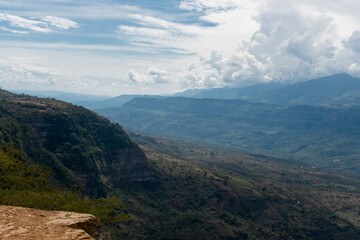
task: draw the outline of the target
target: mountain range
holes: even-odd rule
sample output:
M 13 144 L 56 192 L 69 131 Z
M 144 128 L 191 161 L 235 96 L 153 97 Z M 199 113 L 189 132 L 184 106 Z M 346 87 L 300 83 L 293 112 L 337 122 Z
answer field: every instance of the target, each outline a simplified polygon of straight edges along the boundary
M 339 74 L 286 86 L 277 84 L 263 85 L 256 85 L 248 88 L 252 99 L 247 95 L 248 100 L 234 99 L 202 98 L 198 96 L 219 96 L 224 93 L 228 98 L 234 97 L 229 92 L 243 93 L 244 89 L 220 89 L 204 91 L 196 94 L 191 98 L 179 97 L 157 98 L 136 98 L 117 108 L 97 109 L 97 112 L 122 125 L 127 129 L 159 135 L 174 137 L 183 137 L 200 140 L 235 148 L 242 151 L 259 153 L 284 158 L 299 160 L 318 167 L 347 172 L 360 173 L 360 166 L 359 162 L 360 150 L 358 151 L 360 131 L 358 121 L 360 117 L 360 109 L 357 103 L 357 92 L 360 87 L 360 79 L 352 77 L 346 74 Z
M 293 84 L 283 84 L 274 82 L 259 84 L 241 88 L 219 88 L 196 91 L 191 94 L 187 91 L 182 94 L 180 93 L 175 96 L 181 96 L 195 98 L 237 99 L 242 99 L 251 101 L 286 105 L 293 104 L 334 104 L 338 105 L 345 104 L 360 104 L 360 79 L 351 76 L 345 73 L 341 73 L 333 75 L 310 80 Z
M 221 99 L 241 99 L 253 102 L 259 102 L 283 105 L 308 104 L 316 105 L 320 104 L 325 105 L 339 106 L 348 105 L 355 105 L 360 104 L 360 79 L 353 77 L 346 73 L 341 73 L 333 75 L 310 80 L 293 84 L 273 82 L 267 83 L 262 83 L 239 88 L 232 88 L 228 87 L 224 88 L 198 89 L 188 90 L 171 95 L 173 97 L 185 97 L 202 99 L 206 98 Z M 130 95 L 120 95 L 115 97 L 111 97 L 103 95 L 91 95 L 54 91 L 18 90 L 13 91 L 19 94 L 23 93 L 31 95 L 45 98 L 49 97 L 69 102 L 93 110 L 99 109 L 120 107 L 127 102 L 137 97 L 154 98 L 165 98 L 170 96 L 150 95 L 142 95 L 138 94 Z

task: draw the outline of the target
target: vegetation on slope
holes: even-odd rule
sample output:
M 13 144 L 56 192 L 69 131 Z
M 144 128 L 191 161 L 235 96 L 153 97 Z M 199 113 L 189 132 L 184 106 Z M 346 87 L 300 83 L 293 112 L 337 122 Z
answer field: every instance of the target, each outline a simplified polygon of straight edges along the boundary
M 119 199 L 115 198 L 97 199 L 86 197 L 71 191 L 57 189 L 50 185 L 48 181 L 50 172 L 38 166 L 30 166 L 23 158 L 21 152 L 8 145 L 0 148 L 0 204 L 7 205 L 27 207 L 48 210 L 69 211 L 92 214 L 100 218 L 103 223 L 115 223 L 126 216 L 121 213 L 122 207 Z
M 118 124 L 113 124 L 108 120 L 84 108 L 53 99 L 45 99 L 22 95 L 11 94 L 5 91 L 0 91 L 0 144 L 13 144 L 16 149 L 20 149 L 24 155 L 25 159 L 31 163 L 35 163 L 54 172 L 53 183 L 65 187 L 82 191 L 88 196 L 105 197 L 118 178 L 130 179 L 134 176 L 138 179 L 142 177 L 148 179 L 148 163 L 142 151 L 130 139 Z M 136 165 L 132 165 L 135 160 Z

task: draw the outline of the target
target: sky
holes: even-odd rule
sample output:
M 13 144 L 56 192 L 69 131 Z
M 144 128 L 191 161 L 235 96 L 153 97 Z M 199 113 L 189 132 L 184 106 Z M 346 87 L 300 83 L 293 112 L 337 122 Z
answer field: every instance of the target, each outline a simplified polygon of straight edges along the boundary
M 345 72 L 360 78 L 360 20 L 358 16 L 360 1 L 356 0 L 203 0 L 70 0 L 0 0 L 0 88 L 12 90 L 53 90 L 91 94 L 115 96 L 123 94 L 170 94 L 188 89 L 223 87 L 238 87 L 267 82 L 296 82 L 341 72 Z

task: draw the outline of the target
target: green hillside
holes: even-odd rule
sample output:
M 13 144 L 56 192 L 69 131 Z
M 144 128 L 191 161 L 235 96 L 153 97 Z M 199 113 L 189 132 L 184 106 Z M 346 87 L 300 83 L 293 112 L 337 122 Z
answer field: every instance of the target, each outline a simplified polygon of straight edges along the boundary
M 108 120 L 84 108 L 75 106 L 71 104 L 49 98 L 45 99 L 21 95 L 12 94 L 1 90 L 0 97 L 0 144 L 11 144 L 17 149 L 22 151 L 26 160 L 33 164 L 38 164 L 54 172 L 54 183 L 70 189 L 80 189 L 87 195 L 101 197 L 106 196 L 110 189 L 120 181 L 124 179 L 132 181 L 145 181 L 151 179 L 151 172 L 146 157 L 138 147 L 126 134 L 118 124 L 113 124 Z
M 50 210 L 73 211 L 85 213 L 90 213 L 100 218 L 103 223 L 114 223 L 126 217 L 121 213 L 122 207 L 118 198 L 96 199 L 85 197 L 78 193 L 65 190 L 57 189 L 50 185 L 48 181 L 51 173 L 37 165 L 30 166 L 23 157 L 21 152 L 8 145 L 0 148 L 0 205 L 7 205 L 18 206 Z

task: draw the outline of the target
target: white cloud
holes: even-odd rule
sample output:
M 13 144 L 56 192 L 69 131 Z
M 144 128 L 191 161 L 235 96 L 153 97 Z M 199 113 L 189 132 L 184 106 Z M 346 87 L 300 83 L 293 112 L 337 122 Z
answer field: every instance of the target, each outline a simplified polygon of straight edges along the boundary
M 354 51 L 360 53 L 360 32 L 359 30 L 355 30 L 352 34 L 349 39 L 344 41 L 344 45 Z
M 184 35 L 195 36 L 203 29 L 200 27 L 195 25 L 189 24 L 183 24 L 170 21 L 159 18 L 146 15 L 136 14 L 131 14 L 127 16 L 132 20 L 133 20 L 138 24 L 143 25 L 141 26 L 152 27 L 158 29 L 165 29 L 169 32 L 172 32 L 173 34 Z
M 180 3 L 179 8 L 185 10 L 190 10 L 188 11 L 194 10 L 199 12 L 204 11 L 213 11 L 226 10 L 231 8 L 235 8 L 239 3 L 239 1 L 233 0 L 185 0 Z
M 53 16 L 60 16 L 68 18 L 77 18 L 98 20 L 105 19 L 125 19 L 127 14 L 134 13 L 151 13 L 155 12 L 153 11 L 147 10 L 134 6 L 116 3 L 112 1 L 105 0 L 97 1 L 84 0 L 76 1 L 71 0 L 67 1 L 41 0 L 34 0 L 30 1 L 26 0 L 2 0 L 0 3 L 0 9 L 7 9 L 8 13 L 10 14 L 26 16 L 44 16 L 48 15 Z
M 128 38 L 131 44 L 147 48 L 152 48 L 159 52 L 164 50 L 182 54 L 192 54 L 203 55 L 208 53 L 215 49 L 228 53 L 233 52 L 237 45 L 239 39 L 248 38 L 257 30 L 259 26 L 253 18 L 257 13 L 258 2 L 243 0 L 240 8 L 222 8 L 223 4 L 215 4 L 215 1 L 205 6 L 209 7 L 213 6 L 216 9 L 223 9 L 220 11 L 205 11 L 198 19 L 199 23 L 182 23 L 178 21 L 164 19 L 147 15 L 135 14 L 129 14 L 128 17 L 134 23 L 140 26 L 120 26 L 121 34 L 120 39 Z M 237 1 L 228 1 L 234 3 Z M 210 21 L 211 25 L 207 25 Z M 150 32 L 155 33 L 150 35 Z M 204 25 L 200 24 L 207 23 Z
M 7 89 L 16 90 L 24 90 L 28 89 L 39 90 L 47 90 L 60 89 L 64 90 L 68 89 L 72 89 L 72 91 L 78 91 L 81 89 L 95 89 L 99 87 L 99 82 L 95 80 L 88 78 L 81 77 L 73 78 L 61 72 L 56 69 L 43 66 L 34 65 L 25 63 L 14 63 L 17 62 L 26 62 L 26 59 L 18 59 L 16 58 L 7 62 L 0 59 L 0 82 L 1 86 Z
M 145 75 L 141 74 L 140 74 L 135 71 L 131 70 L 129 70 L 128 75 L 128 76 L 130 80 L 131 81 L 135 83 L 152 83 L 154 82 L 149 82 L 152 80 Z
M 0 13 L 0 21 L 8 22 L 11 27 L 13 27 L 30 30 L 37 32 L 47 33 L 51 32 L 55 30 L 67 30 L 71 28 L 79 28 L 78 24 L 68 19 L 50 16 L 44 17 L 37 20 L 24 18 L 19 16 L 7 14 Z M 23 34 L 28 32 L 13 29 L 9 29 L 3 26 L 2 30 Z
M 154 80 L 155 83 L 167 83 L 169 81 L 168 72 L 165 70 L 158 69 L 153 67 L 152 67 L 148 69 L 148 73 L 150 77 Z
M 77 23 L 66 18 L 57 17 L 51 16 L 47 16 L 41 18 L 42 21 L 47 22 L 49 23 L 50 27 L 54 27 L 57 29 L 67 30 L 71 28 L 79 28 L 79 26 Z
M 181 24 L 150 16 L 137 14 L 128 15 L 129 19 L 133 21 L 140 26 L 135 26 L 121 25 L 117 27 L 120 31 L 120 39 L 127 38 L 131 44 L 139 47 L 152 48 L 161 51 L 165 49 L 172 52 L 179 53 L 189 53 L 191 50 L 186 47 L 183 43 L 189 41 L 199 34 L 203 30 L 200 27 L 191 25 Z
M 169 38 L 172 36 L 171 35 L 168 31 L 160 29 L 153 28 L 135 27 L 122 25 L 118 27 L 123 33 L 124 33 L 131 36 L 135 36 L 131 39 L 133 40 L 135 39 L 139 41 L 139 39 L 145 39 L 149 38 L 153 39 L 162 38 Z
M 132 70 L 131 69 L 128 73 L 129 80 L 135 83 L 146 84 L 159 84 L 168 83 L 169 81 L 168 72 L 164 70 L 159 69 L 152 67 L 151 66 L 148 70 L 148 74 L 147 75 L 138 73 L 136 71 Z
M 150 16 L 143 15 L 139 14 L 132 14 L 128 15 L 129 18 L 134 20 L 138 23 L 142 25 L 149 26 L 165 28 L 178 28 L 178 25 L 174 23 L 167 21 L 166 20 Z
M 222 50 L 203 56 L 180 74 L 179 78 L 182 84 L 192 88 L 196 87 L 233 86 L 245 85 L 256 82 L 274 81 L 298 81 L 329 74 L 347 71 L 354 74 L 359 74 L 360 58 L 360 32 L 355 30 L 360 23 L 350 16 L 334 12 L 335 8 L 332 0 L 328 10 L 326 3 L 317 5 L 307 1 L 288 2 L 272 0 L 265 5 L 257 5 L 258 12 L 254 18 L 261 28 L 253 32 L 251 37 L 238 37 L 238 47 L 233 49 L 233 53 L 227 53 Z M 217 29 L 230 23 L 228 17 L 231 12 L 237 12 L 240 5 L 227 11 L 225 7 L 213 5 L 213 9 L 218 10 L 212 12 L 206 9 L 211 8 L 210 3 L 206 7 L 203 0 L 185 1 L 186 5 L 191 1 L 193 5 L 206 10 L 201 18 L 214 23 L 218 23 Z M 352 29 L 352 34 L 349 35 L 349 29 Z M 344 24 L 347 30 L 342 29 Z
M 11 26 L 20 28 L 27 29 L 39 32 L 51 32 L 51 30 L 47 28 L 46 27 L 45 23 L 41 21 L 33 20 L 26 19 L 18 16 L 6 14 L 1 14 L 0 12 L 0 20 L 3 21 L 9 22 Z
M 40 49 L 44 49 L 51 50 L 49 49 L 70 50 L 90 50 L 106 52 L 115 52 L 128 51 L 144 53 L 150 53 L 147 51 L 131 46 L 107 45 L 109 44 L 82 44 L 60 43 L 47 43 L 31 42 L 9 41 L 0 41 L 0 45 L 6 48 L 16 48 L 35 49 L 33 48 Z M 5 30 L 8 31 L 10 30 Z
M 3 62 L 0 62 L 0 75 L 1 83 L 7 86 L 12 87 L 16 85 L 21 85 L 23 88 L 31 86 L 35 87 L 39 85 L 44 86 L 54 86 L 57 82 L 59 78 L 59 73 L 54 69 L 34 65 L 24 64 L 7 64 Z
M 26 31 L 22 31 L 9 29 L 5 27 L 0 27 L 1 30 L 6 31 L 13 33 L 20 34 L 27 34 L 30 32 Z

